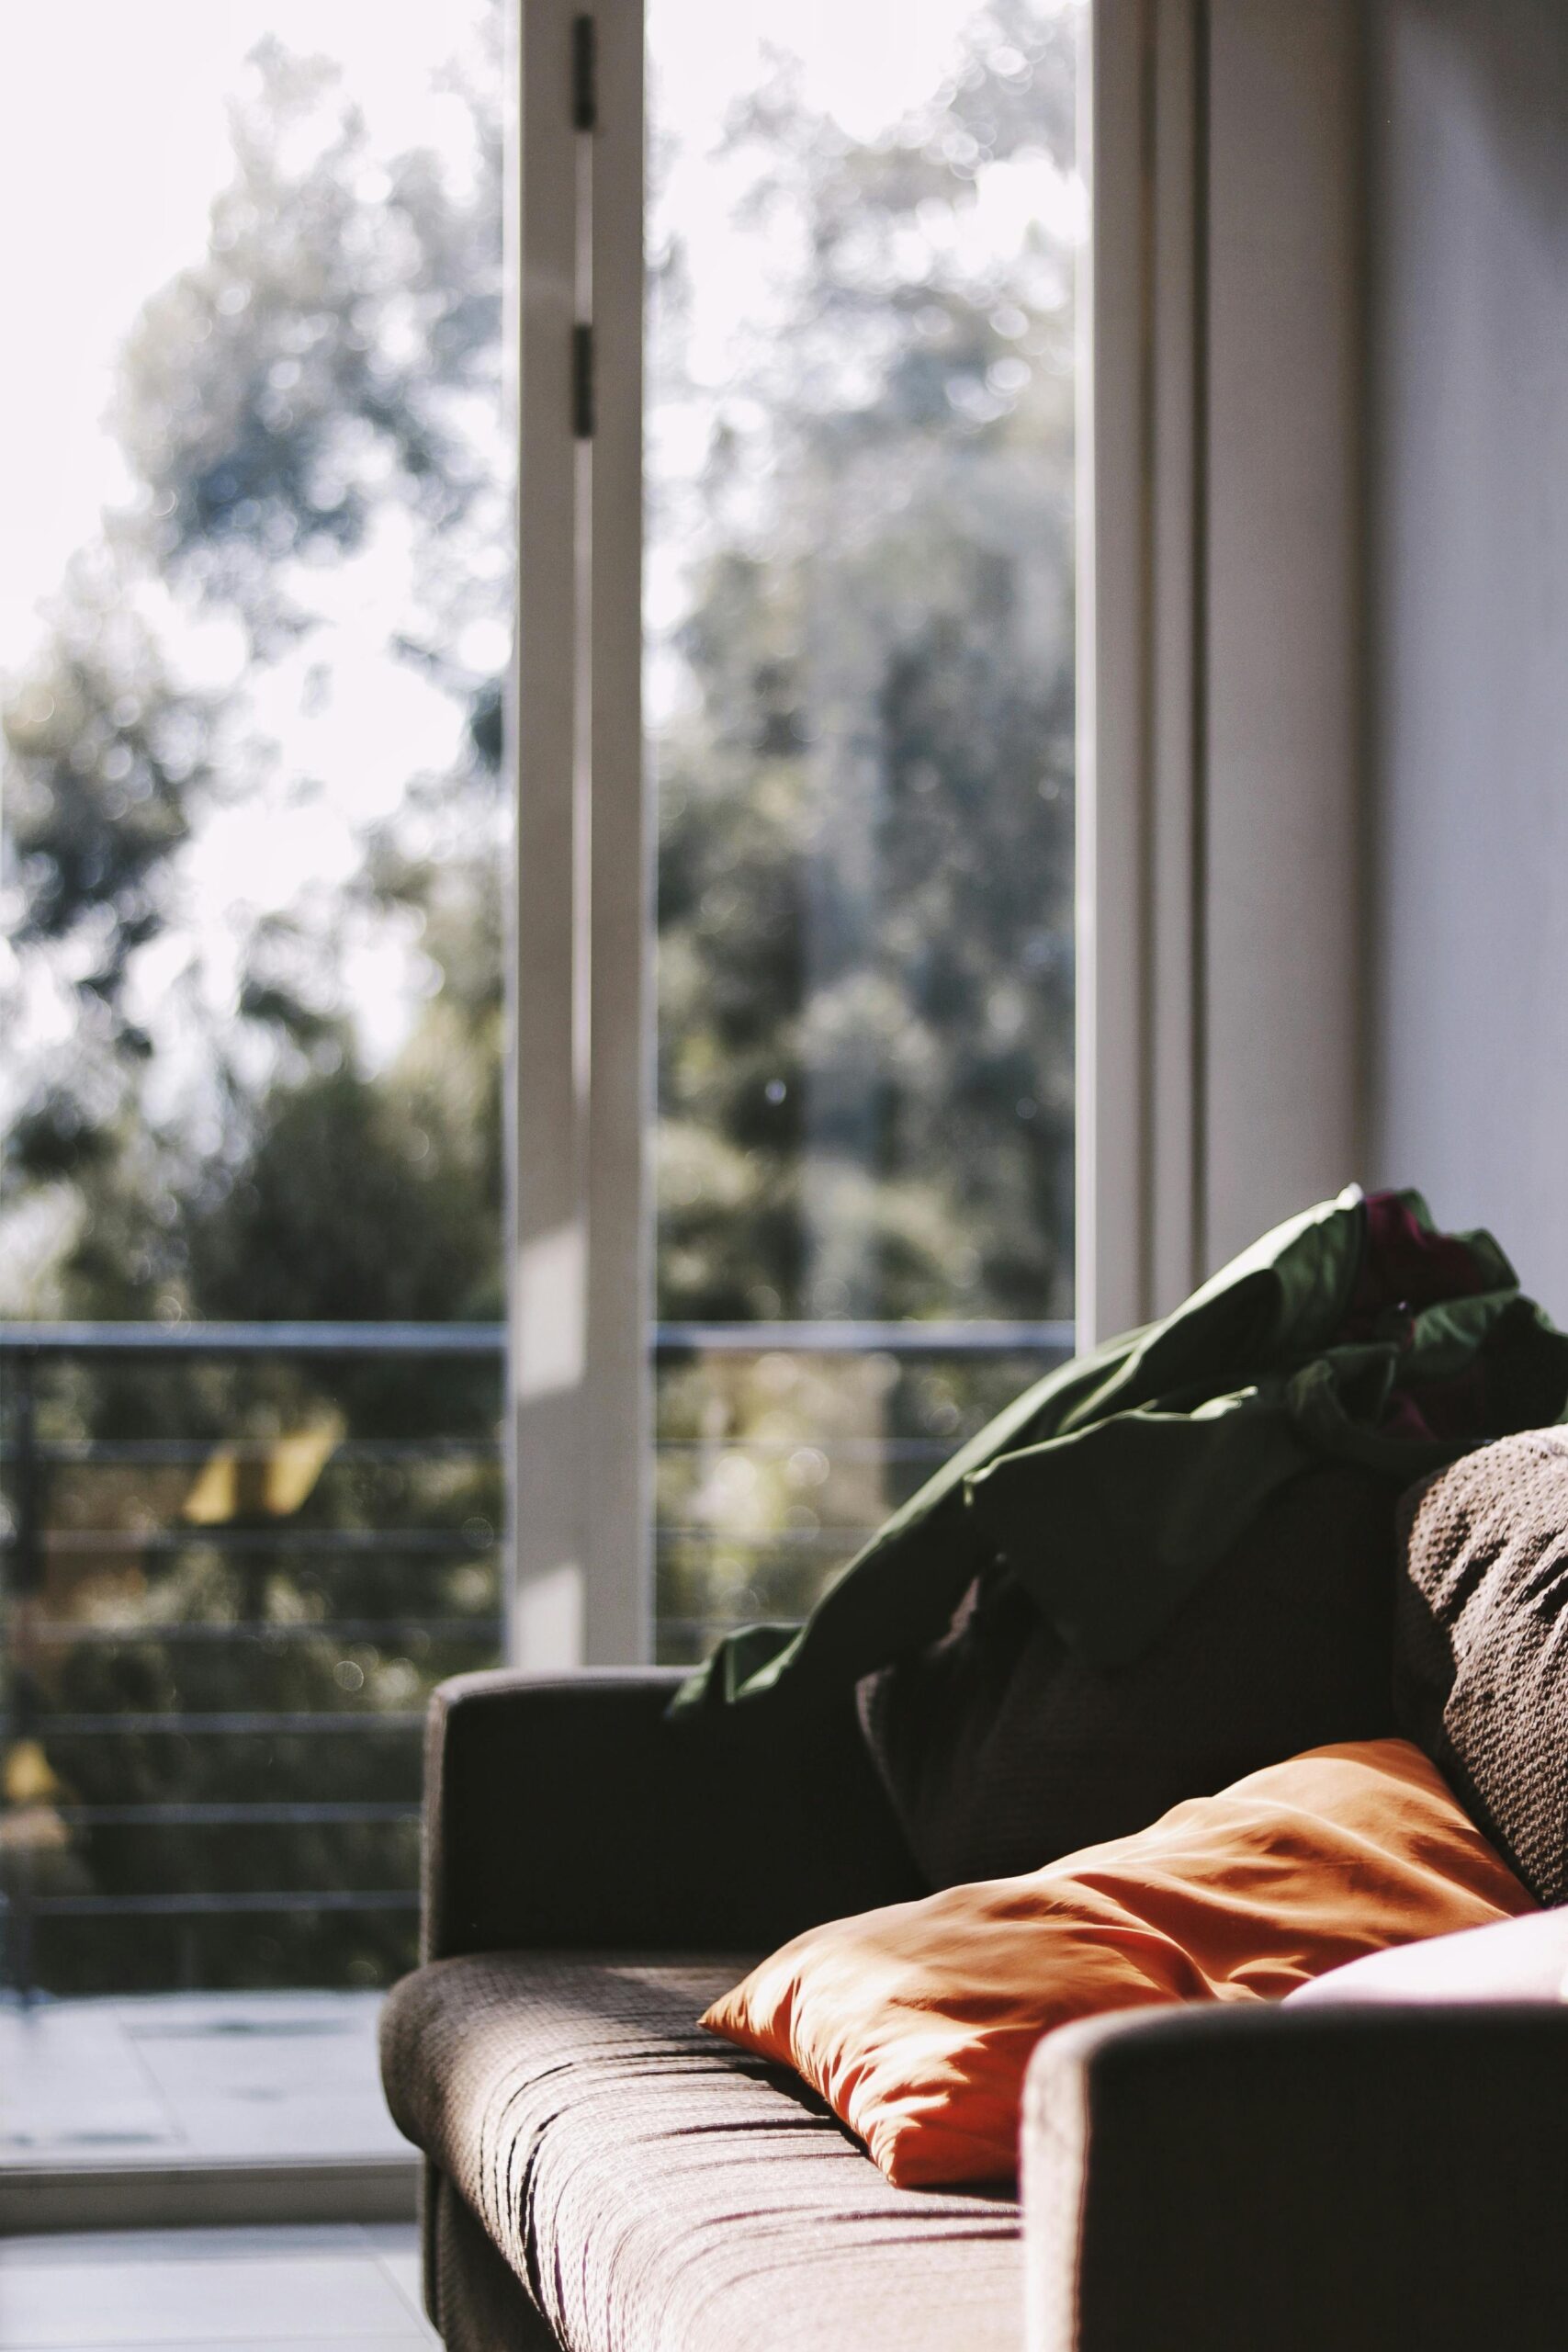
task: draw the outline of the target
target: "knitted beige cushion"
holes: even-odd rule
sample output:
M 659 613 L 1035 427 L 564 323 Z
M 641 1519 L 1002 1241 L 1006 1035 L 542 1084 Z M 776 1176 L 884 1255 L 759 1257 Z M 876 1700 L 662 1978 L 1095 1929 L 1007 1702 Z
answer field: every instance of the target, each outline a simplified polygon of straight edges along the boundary
M 1461 1459 L 1406 1498 L 1404 1556 L 1396 1628 L 1396 1700 L 1403 1729 L 1431 1757 L 1531 1891 L 1548 1905 L 1568 1900 L 1568 1431 L 1551 1429 L 1508 1437 Z

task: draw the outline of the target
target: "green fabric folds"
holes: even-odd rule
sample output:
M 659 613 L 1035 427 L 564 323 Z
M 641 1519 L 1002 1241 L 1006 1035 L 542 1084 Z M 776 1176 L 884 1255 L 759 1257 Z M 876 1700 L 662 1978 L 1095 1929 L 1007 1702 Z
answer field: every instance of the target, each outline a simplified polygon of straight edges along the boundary
M 1354 1187 L 1268 1233 L 1168 1317 L 1053 1370 L 986 1427 L 893 1516 L 843 1571 L 802 1626 L 753 1626 L 728 1638 L 677 1695 L 676 1711 L 761 1700 L 811 1705 L 939 1637 L 976 1571 L 999 1562 L 1021 1583 L 1068 1644 L 1101 1668 L 1129 1662 L 1145 1649 L 1273 1492 L 1315 1461 L 1351 1459 L 1404 1486 L 1488 1439 L 1568 1415 L 1568 1340 L 1520 1291 L 1512 1266 L 1489 1234 L 1440 1235 L 1418 1193 L 1364 1196 Z

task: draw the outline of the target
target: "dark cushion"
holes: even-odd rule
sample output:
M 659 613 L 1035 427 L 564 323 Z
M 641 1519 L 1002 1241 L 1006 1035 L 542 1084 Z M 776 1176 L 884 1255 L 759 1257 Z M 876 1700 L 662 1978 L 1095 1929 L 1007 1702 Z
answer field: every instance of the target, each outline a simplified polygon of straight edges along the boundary
M 1396 1642 L 1396 1702 L 1403 1728 L 1434 1760 L 1531 1891 L 1548 1905 L 1568 1901 L 1568 1431 L 1547 1430 L 1506 1438 L 1462 1459 L 1406 1498 L 1404 1575 L 1400 1581 Z
M 1024 2325 L 1017 2207 L 1010 2199 L 897 2191 L 800 2081 L 697 2030 L 700 2011 L 743 1973 L 755 1955 L 715 1959 L 513 1953 L 450 1960 L 424 1967 L 393 1989 L 383 2016 L 383 2075 L 393 2116 L 462 2196 L 568 2352 L 721 2352 L 788 2346 L 791 2352 L 1020 2351 Z
M 942 1643 L 863 1681 L 859 1691 L 863 1727 L 918 1860 L 935 1886 L 1029 1871 L 1078 1848 L 1136 1832 L 1181 1800 L 1214 1792 L 1250 1772 L 1314 1747 L 1385 1736 L 1394 1728 L 1391 1687 L 1396 1500 L 1385 1479 L 1337 1464 L 1305 1473 L 1279 1493 L 1150 1648 L 1126 1668 L 1099 1670 L 1070 1652 L 1016 1582 L 995 1571 L 974 1585 Z

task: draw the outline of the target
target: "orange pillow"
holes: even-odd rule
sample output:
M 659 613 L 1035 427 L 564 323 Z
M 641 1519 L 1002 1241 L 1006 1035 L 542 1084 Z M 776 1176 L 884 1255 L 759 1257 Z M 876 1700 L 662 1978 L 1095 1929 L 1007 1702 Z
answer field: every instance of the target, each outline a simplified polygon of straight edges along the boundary
M 858 2136 L 897 2186 L 1000 2180 L 1014 2175 L 1020 2097 L 1027 2060 L 1042 2034 L 1077 2017 L 1151 2004 L 1271 1999 L 1364 1953 L 1535 1910 L 1538 1905 L 1461 1809 L 1433 1765 L 1408 1742 L 1390 1739 L 1325 1747 L 1249 1775 L 1221 1794 L 1179 1804 L 1142 1833 L 1085 1849 L 1030 1874 L 972 1884 L 814 1928 L 787 1944 L 706 2011 L 702 2023 L 747 2049 L 798 2070 Z

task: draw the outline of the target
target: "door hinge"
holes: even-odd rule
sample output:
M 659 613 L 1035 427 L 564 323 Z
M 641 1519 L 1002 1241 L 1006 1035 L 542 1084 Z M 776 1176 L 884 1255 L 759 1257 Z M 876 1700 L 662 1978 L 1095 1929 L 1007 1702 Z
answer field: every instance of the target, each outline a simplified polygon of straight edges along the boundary
M 572 426 L 574 437 L 581 440 L 592 439 L 594 432 L 594 396 L 593 334 L 592 324 L 579 323 L 573 327 L 572 368 Z
M 593 17 L 581 14 L 572 20 L 572 118 L 574 129 L 580 132 L 594 130 L 597 121 L 596 52 L 596 28 Z

